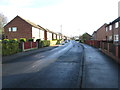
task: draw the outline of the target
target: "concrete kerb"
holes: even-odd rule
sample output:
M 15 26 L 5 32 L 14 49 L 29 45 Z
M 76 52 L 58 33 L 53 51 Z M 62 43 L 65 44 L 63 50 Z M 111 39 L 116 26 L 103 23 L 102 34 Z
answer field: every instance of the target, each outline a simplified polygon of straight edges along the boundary
M 84 46 L 81 42 L 80 45 L 82 46 L 83 50 L 81 57 L 81 63 L 80 67 L 81 65 L 79 76 L 80 74 L 80 80 L 79 78 L 80 83 L 79 87 L 82 88 L 83 86 L 83 82 L 84 70 L 84 58 L 85 50 L 84 52 L 85 48 Z
M 51 46 L 53 47 L 49 47 L 37 49 L 24 52 L 17 53 L 12 55 L 2 57 L 2 64 L 7 63 L 11 61 L 13 61 L 18 58 L 20 58 L 31 55 L 35 54 L 39 52 L 44 52 L 55 48 L 59 46 Z

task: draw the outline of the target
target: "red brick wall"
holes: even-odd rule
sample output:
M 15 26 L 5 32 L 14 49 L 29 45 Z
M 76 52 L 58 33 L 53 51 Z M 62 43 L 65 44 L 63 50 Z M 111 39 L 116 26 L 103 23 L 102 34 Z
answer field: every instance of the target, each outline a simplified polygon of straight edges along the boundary
M 48 31 L 44 30 L 44 40 L 47 40 L 47 32 Z
M 107 33 L 108 38 L 110 36 L 112 36 L 112 40 L 114 41 L 114 35 L 118 35 L 119 33 L 118 29 L 120 28 L 115 28 L 115 24 L 116 23 L 112 24 L 112 30 L 109 30 Z M 109 27 L 109 26 L 108 25 L 108 27 Z
M 110 37 L 108 36 L 114 36 L 112 35 L 113 31 L 109 29 L 111 28 L 108 26 L 108 30 L 106 36 L 107 34 L 108 39 Z M 113 29 L 113 26 L 112 27 Z M 114 37 L 112 37 L 112 38 L 113 38 Z
M 32 26 L 20 18 L 18 17 L 16 17 L 11 21 L 4 27 L 5 31 L 5 38 L 7 35 L 8 39 L 12 39 L 17 38 L 17 39 L 22 38 L 26 38 L 27 39 L 32 38 Z M 17 27 L 17 31 L 15 32 L 11 31 L 10 33 L 8 30 L 9 27 Z

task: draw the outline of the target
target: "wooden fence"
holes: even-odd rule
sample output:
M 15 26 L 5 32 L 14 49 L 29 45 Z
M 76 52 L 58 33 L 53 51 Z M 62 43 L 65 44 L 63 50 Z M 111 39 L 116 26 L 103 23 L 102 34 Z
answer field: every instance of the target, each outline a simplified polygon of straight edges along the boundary
M 22 51 L 26 51 L 32 49 L 38 48 L 37 45 L 39 43 L 35 42 L 22 42 Z

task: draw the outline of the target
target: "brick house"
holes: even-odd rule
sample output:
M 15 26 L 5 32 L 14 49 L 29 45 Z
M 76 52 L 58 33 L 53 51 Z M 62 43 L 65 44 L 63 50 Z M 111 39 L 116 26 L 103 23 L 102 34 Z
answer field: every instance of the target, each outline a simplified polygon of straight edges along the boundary
M 101 26 L 98 30 L 93 32 L 92 36 L 93 40 L 101 40 L 106 41 L 107 39 L 106 28 L 107 24 L 105 22 L 105 24 Z
M 62 39 L 62 34 L 60 33 L 56 33 L 58 34 L 58 38 L 61 39 Z
M 53 32 L 47 29 L 46 28 L 47 34 L 47 40 L 53 40 L 53 35 L 52 37 L 53 33 Z
M 106 26 L 106 31 L 108 38 L 108 40 L 110 40 L 114 42 L 114 43 L 118 43 L 118 41 L 120 45 L 120 17 L 119 17 L 113 21 Z
M 118 41 L 120 45 L 120 17 L 118 17 L 118 18 L 108 24 L 106 24 L 106 23 L 102 26 L 96 31 L 94 31 L 92 36 L 93 38 L 93 40 L 100 40 L 109 41 L 113 41 L 114 43 L 118 43 Z
M 96 40 L 97 36 L 97 31 L 94 31 L 92 35 L 92 40 Z
M 22 38 L 26 38 L 28 41 L 29 38 L 33 38 L 34 40 L 39 39 L 45 40 L 43 39 L 45 39 L 45 35 L 44 37 L 45 34 L 43 34 L 45 31 L 45 29 L 44 29 L 38 25 L 35 24 L 29 21 L 24 19 L 19 16 L 17 16 L 7 24 L 4 26 L 5 36 L 5 38 L 10 39 L 14 39 L 15 38 L 19 39 Z
M 47 39 L 50 40 L 55 40 L 55 39 L 59 40 L 59 35 L 58 34 L 54 32 L 49 30 L 50 29 L 46 29 L 47 31 Z

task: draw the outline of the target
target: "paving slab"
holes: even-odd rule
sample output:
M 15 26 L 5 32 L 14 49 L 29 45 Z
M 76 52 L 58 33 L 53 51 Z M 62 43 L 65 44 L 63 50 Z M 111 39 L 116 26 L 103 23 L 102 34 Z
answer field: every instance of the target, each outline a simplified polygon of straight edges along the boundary
M 82 85 L 83 88 L 119 88 L 120 84 L 119 85 L 119 81 L 120 73 L 119 75 L 120 69 L 120 65 L 116 63 L 113 59 L 107 56 L 99 50 L 96 48 L 89 46 L 85 44 L 82 44 L 84 48 L 84 65 Z

